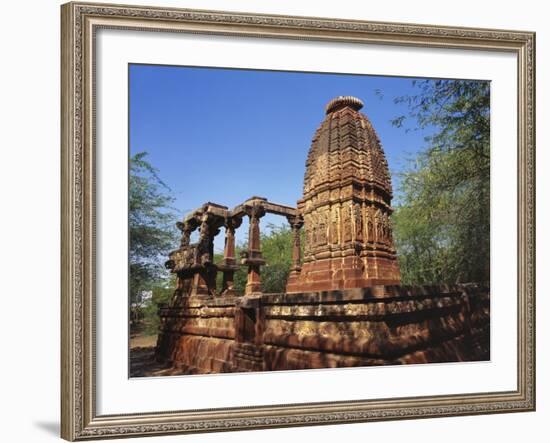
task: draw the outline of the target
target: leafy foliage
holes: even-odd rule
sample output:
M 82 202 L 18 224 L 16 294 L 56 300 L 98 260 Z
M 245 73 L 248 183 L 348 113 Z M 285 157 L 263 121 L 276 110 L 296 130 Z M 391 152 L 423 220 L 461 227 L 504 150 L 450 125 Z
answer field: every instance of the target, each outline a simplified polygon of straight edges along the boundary
M 270 224 L 266 233 L 261 236 L 262 255 L 266 261 L 266 265 L 262 268 L 262 288 L 264 292 L 269 293 L 285 292 L 286 283 L 292 262 L 292 232 L 288 225 L 283 225 L 277 226 Z
M 415 120 L 419 127 L 432 129 L 434 134 L 426 138 L 427 148 L 412 161 L 406 171 L 401 173 L 396 209 L 393 218 L 396 243 L 404 284 L 450 283 L 473 281 L 489 281 L 490 227 L 490 93 L 488 81 L 425 80 L 414 83 L 420 91 L 417 95 L 397 98 L 395 102 L 406 103 L 410 110 L 409 116 L 399 116 L 392 123 L 400 128 L 411 118 Z
M 150 163 L 145 160 L 146 152 L 140 152 L 131 157 L 130 162 L 129 193 L 129 246 L 130 278 L 129 289 L 133 320 L 140 320 L 143 316 L 143 308 L 146 303 L 143 299 L 143 294 L 162 286 L 162 282 L 167 279 L 167 273 L 164 268 L 163 264 L 169 251 L 174 245 L 177 237 L 173 222 L 175 215 L 171 205 L 174 199 L 166 193 L 170 190 L 157 175 L 157 171 Z
M 169 303 L 173 295 L 175 288 L 175 276 L 170 276 L 166 281 L 152 288 L 152 298 L 144 305 L 142 310 L 143 320 L 143 333 L 146 335 L 153 335 L 159 333 L 160 321 L 158 314 L 159 305 Z

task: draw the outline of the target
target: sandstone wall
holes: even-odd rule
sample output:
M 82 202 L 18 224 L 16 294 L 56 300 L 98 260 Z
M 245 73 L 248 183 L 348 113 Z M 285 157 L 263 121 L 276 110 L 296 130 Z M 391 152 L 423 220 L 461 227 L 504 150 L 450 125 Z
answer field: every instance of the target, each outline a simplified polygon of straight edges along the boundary
M 175 370 L 184 373 L 207 373 L 230 372 L 235 338 L 234 318 L 235 314 L 235 300 L 230 297 L 219 298 L 199 296 L 181 298 L 176 294 L 177 304 L 160 308 L 161 326 L 161 333 L 158 338 L 156 354 L 158 360 L 171 362 Z
M 488 288 L 476 285 L 423 287 L 383 286 L 350 290 L 292 294 L 265 294 L 253 297 L 188 297 L 183 305 L 161 309 L 162 329 L 157 350 L 157 358 L 168 360 L 183 373 L 198 373 L 319 368 L 415 363 L 468 361 L 486 360 L 490 358 L 489 322 L 490 306 Z

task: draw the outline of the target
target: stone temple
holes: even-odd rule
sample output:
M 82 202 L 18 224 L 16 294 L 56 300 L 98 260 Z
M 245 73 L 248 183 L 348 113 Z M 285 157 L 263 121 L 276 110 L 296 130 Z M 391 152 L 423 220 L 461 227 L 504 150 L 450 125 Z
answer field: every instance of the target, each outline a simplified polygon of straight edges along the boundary
M 376 132 L 365 115 L 358 111 L 364 106 L 359 99 L 352 97 L 337 97 L 326 106 L 326 116 L 314 136 L 306 164 L 303 197 L 298 203 L 298 211 L 304 222 L 305 234 L 305 247 L 303 263 L 300 270 L 293 273 L 287 287 L 287 292 L 348 289 L 401 283 L 390 223 L 392 190 L 387 162 Z
M 364 104 L 356 97 L 340 96 L 327 103 L 324 119 L 314 135 L 306 163 L 303 196 L 294 207 L 274 203 L 262 197 L 251 197 L 233 209 L 209 201 L 176 224 L 183 234 L 179 248 L 171 253 L 166 265 L 177 277 L 177 287 L 169 304 L 160 306 L 161 327 L 155 357 L 169 368 L 164 374 L 186 374 L 361 366 L 414 363 L 476 361 L 489 359 L 489 287 L 479 283 L 431 286 L 401 286 L 399 267 L 391 227 L 392 186 L 387 162 L 379 138 L 367 117 L 360 111 Z M 262 292 L 261 269 L 266 263 L 261 252 L 260 221 L 267 212 L 287 218 L 293 232 L 292 263 L 285 293 L 271 294 Z M 245 216 L 249 219 L 248 248 L 239 258 L 235 252 L 235 233 Z M 224 230 L 225 237 L 224 258 L 219 264 L 214 262 L 214 237 Z M 247 270 L 247 282 L 244 294 L 238 294 L 234 287 L 234 274 L 243 265 Z M 197 243 L 189 242 L 194 230 L 200 231 Z M 222 274 L 221 285 L 217 285 L 218 272 Z

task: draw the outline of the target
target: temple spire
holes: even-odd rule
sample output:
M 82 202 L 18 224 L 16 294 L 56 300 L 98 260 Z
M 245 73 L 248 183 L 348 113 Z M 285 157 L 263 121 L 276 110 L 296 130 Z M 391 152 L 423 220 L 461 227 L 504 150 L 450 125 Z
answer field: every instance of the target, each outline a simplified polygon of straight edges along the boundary
M 368 118 L 358 111 L 364 106 L 360 99 L 350 96 L 339 96 L 329 102 L 325 108 L 326 116 L 313 138 L 306 163 L 303 198 L 298 202 L 298 211 L 303 219 L 305 232 L 304 253 L 301 269 L 290 278 L 287 287 L 287 292 L 303 292 L 359 288 L 382 284 L 400 284 L 400 274 L 390 225 L 392 188 L 388 165 L 378 137 Z

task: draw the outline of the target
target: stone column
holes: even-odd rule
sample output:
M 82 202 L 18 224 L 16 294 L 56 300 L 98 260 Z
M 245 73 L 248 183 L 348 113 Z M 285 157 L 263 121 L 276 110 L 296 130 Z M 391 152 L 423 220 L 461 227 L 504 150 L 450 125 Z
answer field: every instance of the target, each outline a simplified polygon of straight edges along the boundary
M 235 230 L 242 224 L 242 219 L 235 217 L 228 217 L 225 221 L 225 236 L 224 257 L 222 262 L 218 267 L 223 273 L 223 277 L 221 294 L 225 296 L 231 296 L 236 295 L 234 287 L 234 273 L 239 267 L 235 255 Z
M 200 230 L 199 245 L 199 259 L 201 264 L 206 266 L 212 263 L 213 258 L 211 253 L 213 241 L 213 234 L 212 229 L 209 223 L 209 216 L 205 214 L 202 218 L 199 230 Z
M 194 229 L 188 221 L 184 221 L 186 222 L 180 222 L 176 223 L 177 228 L 182 232 L 181 242 L 180 243 L 180 247 L 183 248 L 187 247 L 190 243 L 190 236 Z
M 293 236 L 292 257 L 292 263 L 289 275 L 287 281 L 287 291 L 293 292 L 297 288 L 302 268 L 301 245 L 300 231 L 304 223 L 302 216 L 296 216 L 294 217 L 288 217 L 287 219 L 291 227 Z
M 291 227 L 293 236 L 292 261 L 291 271 L 295 272 L 299 272 L 301 269 L 301 246 L 300 231 L 303 225 L 303 219 L 298 216 L 294 217 L 288 217 L 288 221 Z
M 214 231 L 210 225 L 210 218 L 208 214 L 203 214 L 199 220 L 200 223 L 199 228 L 200 234 L 198 243 L 194 251 L 195 255 L 194 260 L 194 265 L 199 269 L 193 274 L 191 295 L 211 295 L 215 289 L 215 272 L 213 279 L 211 267 L 213 263 L 213 250 L 212 250 Z
M 261 254 L 260 239 L 260 218 L 265 215 L 265 209 L 260 205 L 256 204 L 246 208 L 246 213 L 249 218 L 249 230 L 248 249 L 242 262 L 244 264 L 248 266 L 248 271 L 247 282 L 245 290 L 245 295 L 256 294 L 261 293 L 261 288 L 260 267 L 266 263 Z
M 181 261 L 186 262 L 191 253 L 190 248 L 190 238 L 193 231 L 197 228 L 197 224 L 190 220 L 186 220 L 183 222 L 177 222 L 176 227 L 183 233 L 180 241 L 179 256 Z M 176 281 L 176 288 L 181 296 L 185 295 L 189 295 L 190 291 L 191 277 L 183 277 L 179 272 Z

